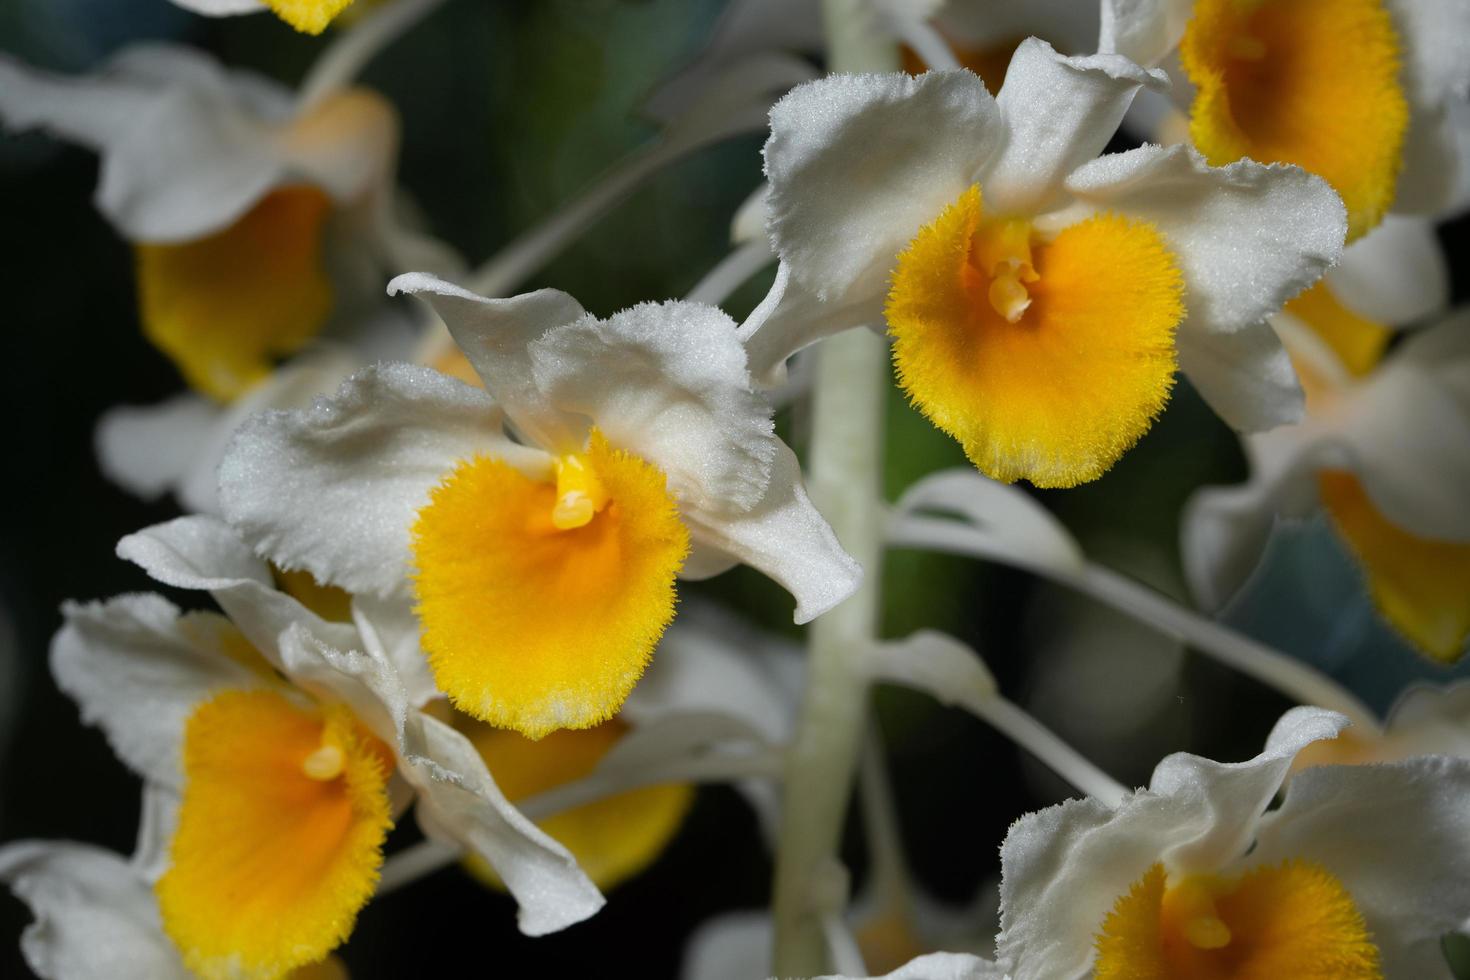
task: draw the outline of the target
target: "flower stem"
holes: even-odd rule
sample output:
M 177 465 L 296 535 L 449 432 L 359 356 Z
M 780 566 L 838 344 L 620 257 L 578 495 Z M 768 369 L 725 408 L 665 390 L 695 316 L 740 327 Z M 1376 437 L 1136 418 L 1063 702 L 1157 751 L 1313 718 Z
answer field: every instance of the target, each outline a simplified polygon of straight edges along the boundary
M 337 90 L 350 85 L 363 68 L 381 51 L 441 4 L 444 0 L 398 0 L 367 16 L 338 36 L 325 50 L 308 72 L 301 85 L 298 96 L 298 111 L 303 112 Z
M 812 497 L 846 549 L 864 567 L 865 579 L 856 594 L 811 624 L 806 692 L 795 738 L 789 752 L 774 885 L 774 968 L 780 976 L 816 975 L 828 970 L 828 951 L 822 920 L 833 910 L 820 908 L 818 883 L 836 859 L 866 723 L 868 687 L 862 651 L 874 642 L 881 591 L 884 516 L 881 495 L 883 403 L 887 380 L 887 351 L 883 340 L 866 329 L 854 329 L 827 340 L 816 352 L 809 486 Z M 858 0 L 823 0 L 832 71 L 882 71 L 897 68 L 897 52 L 892 40 L 876 30 L 871 13 Z

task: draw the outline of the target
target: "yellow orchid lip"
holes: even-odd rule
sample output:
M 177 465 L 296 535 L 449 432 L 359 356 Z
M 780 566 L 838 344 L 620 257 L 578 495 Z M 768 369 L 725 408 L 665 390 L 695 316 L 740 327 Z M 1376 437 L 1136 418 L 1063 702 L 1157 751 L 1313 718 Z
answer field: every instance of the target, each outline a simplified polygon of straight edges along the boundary
M 1097 935 L 1096 980 L 1173 980 L 1186 977 L 1202 980 L 1249 980 L 1290 977 L 1305 980 L 1382 980 L 1378 949 L 1371 940 L 1364 919 L 1342 882 L 1320 865 L 1305 861 L 1288 861 L 1278 865 L 1257 867 L 1236 878 L 1200 873 L 1171 881 L 1162 864 L 1155 864 L 1120 897 Z
M 304 707 L 276 690 L 227 690 L 195 708 L 187 723 L 183 747 L 184 789 L 167 870 L 156 887 L 163 924 L 191 970 L 207 978 L 276 977 L 320 960 L 348 937 L 357 913 L 373 894 L 382 860 L 382 846 L 392 822 L 387 786 L 394 765 L 391 750 L 365 730 L 343 706 Z
M 1265 163 L 1294 163 L 1324 178 L 1341 196 L 1349 212 L 1349 242 L 1376 226 L 1393 202 L 1410 112 L 1400 76 L 1400 42 L 1383 0 L 1197 0 L 1179 49 L 1181 64 L 1197 91 L 1191 110 L 1190 139 L 1212 165 L 1223 165 L 1245 157 Z
M 322 259 L 323 234 L 332 204 L 326 192 L 314 186 L 296 185 L 274 189 L 230 227 L 201 239 L 177 244 L 138 244 L 135 249 L 141 320 L 146 337 L 173 360 L 192 388 L 218 401 L 229 402 L 269 375 L 276 358 L 298 351 L 313 338 L 325 322 L 333 306 L 333 290 Z
M 657 640 L 674 615 L 675 579 L 689 548 L 689 537 L 662 473 L 641 459 L 612 448 L 595 429 L 584 452 L 556 460 L 553 482 L 529 478 L 504 461 L 478 456 L 460 463 L 434 491 L 412 527 L 417 607 L 423 626 L 423 645 L 438 683 L 460 711 L 537 739 L 558 728 L 587 728 L 606 720 L 617 710 L 647 665 Z
M 687 784 L 665 784 L 637 788 L 559 813 L 538 822 L 539 826 L 569 850 L 598 888 L 608 889 L 638 874 L 657 859 L 677 832 L 695 796 L 694 786 Z M 629 732 L 629 727 L 616 717 L 589 729 L 556 731 L 534 742 L 515 732 L 497 729 L 461 716 L 457 726 L 469 737 L 508 800 L 517 803 L 589 775 L 606 754 Z M 493 887 L 503 888 L 492 867 L 475 856 L 465 863 L 474 876 Z
M 1044 238 L 1028 218 L 984 214 L 980 187 L 975 185 L 919 233 L 899 258 L 885 309 L 899 382 L 924 415 L 961 443 L 972 462 L 987 476 L 1007 482 L 1024 478 L 1041 487 L 1068 487 L 1097 478 L 1143 435 L 1168 400 L 1176 365 L 1173 334 L 1184 313 L 1182 276 L 1160 233 L 1149 224 L 1100 213 Z

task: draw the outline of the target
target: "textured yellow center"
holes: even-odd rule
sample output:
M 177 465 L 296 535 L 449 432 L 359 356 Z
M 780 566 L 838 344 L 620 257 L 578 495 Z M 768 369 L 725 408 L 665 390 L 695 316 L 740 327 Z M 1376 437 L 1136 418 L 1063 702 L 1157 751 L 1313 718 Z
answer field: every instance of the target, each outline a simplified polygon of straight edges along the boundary
M 265 0 L 268 6 L 280 17 L 298 31 L 313 34 L 320 34 L 332 20 L 353 2 L 353 0 Z
M 1215 876 L 1191 876 L 1170 885 L 1163 865 L 1154 865 L 1114 906 L 1097 938 L 1096 980 L 1382 980 L 1378 951 L 1369 936 L 1363 919 L 1342 883 L 1319 864 L 1292 860 L 1278 866 L 1261 866 L 1233 880 Z
M 233 399 L 271 372 L 274 359 L 300 349 L 319 331 L 332 307 L 333 293 L 322 263 L 323 228 L 331 205 L 325 193 L 315 187 L 282 187 L 266 196 L 229 228 L 199 240 L 178 244 L 140 244 L 135 248 L 142 326 L 150 341 L 173 360 L 191 387 L 222 402 Z
M 1393 200 L 1408 118 L 1407 102 L 1399 78 L 1399 42 L 1382 0 L 1198 0 L 1180 47 L 1181 65 L 1198 90 L 1191 111 L 1190 137 L 1211 164 L 1222 165 L 1246 156 L 1257 161 L 1295 163 L 1327 180 L 1341 194 L 1349 214 L 1349 241 L 1377 225 Z
M 462 712 L 537 739 L 558 728 L 586 728 L 608 719 L 622 703 L 647 664 L 657 640 L 674 615 L 675 578 L 689 549 L 689 537 L 660 471 L 634 456 L 612 449 L 595 429 L 585 453 L 557 463 L 555 480 L 534 480 L 502 461 L 480 456 L 461 462 L 432 493 L 414 525 L 415 587 L 425 649 L 439 685 Z
M 1094 215 L 1049 238 L 1040 237 L 1027 220 L 983 215 L 980 187 L 972 187 L 919 234 L 899 258 L 885 309 L 899 381 L 911 399 L 935 425 L 960 441 L 972 462 L 988 476 L 1005 482 L 1023 478 L 1041 487 L 1068 487 L 1097 478 L 1143 435 L 1168 400 L 1175 368 L 1174 331 L 1184 314 L 1182 277 L 1160 234 L 1151 225 L 1106 214 Z
M 274 977 L 319 960 L 348 937 L 358 911 L 374 892 L 391 815 L 386 786 L 393 767 L 390 752 L 343 708 L 307 709 L 272 691 L 227 691 L 198 706 L 188 720 L 183 743 L 184 791 L 168 869 L 156 886 L 163 923 L 191 970 L 207 978 Z
M 601 889 L 608 889 L 640 872 L 656 859 L 677 831 L 693 799 L 693 787 L 684 783 L 640 788 L 577 807 L 540 821 L 539 826 L 570 850 L 582 868 Z M 615 718 L 587 730 L 554 732 L 538 742 L 470 720 L 460 725 L 480 753 L 504 795 L 515 803 L 587 776 L 627 731 L 626 725 Z M 491 866 L 472 856 L 466 864 L 477 877 L 494 887 L 502 887 Z
M 1323 471 L 1318 476 L 1321 499 L 1336 528 L 1361 563 L 1373 601 L 1386 620 L 1423 651 L 1438 661 L 1451 664 L 1463 656 L 1470 633 L 1470 544 L 1434 540 L 1416 536 L 1389 521 L 1375 506 L 1357 478 L 1347 471 Z

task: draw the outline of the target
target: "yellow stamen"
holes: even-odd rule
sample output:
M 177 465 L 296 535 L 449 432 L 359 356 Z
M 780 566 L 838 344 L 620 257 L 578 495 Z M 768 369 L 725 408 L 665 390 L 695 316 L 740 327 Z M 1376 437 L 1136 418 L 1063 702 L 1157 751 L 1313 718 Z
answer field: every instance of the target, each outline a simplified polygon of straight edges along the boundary
M 303 759 L 302 770 L 309 778 L 320 781 L 335 779 L 343 773 L 346 763 L 346 756 L 341 748 L 333 744 L 324 744 Z
M 334 18 L 352 3 L 352 0 L 266 0 L 267 5 L 283 20 L 300 32 L 316 35 L 321 33 Z
M 343 708 L 303 709 L 275 691 L 227 691 L 198 706 L 187 722 L 183 746 L 184 790 L 168 869 L 156 886 L 164 926 L 192 971 L 208 978 L 272 978 L 321 959 L 349 935 L 356 915 L 374 891 L 391 814 L 386 785 L 392 770 L 392 754 Z M 328 746 L 338 758 L 323 759 Z M 324 776 L 333 760 L 336 775 Z
M 661 854 L 678 830 L 694 797 L 694 788 L 686 783 L 642 787 L 559 813 L 538 823 L 548 834 L 568 848 L 598 888 L 607 889 L 640 873 Z M 458 722 L 484 759 L 501 790 L 511 802 L 521 801 L 587 776 L 627 732 L 627 726 L 616 718 L 587 730 L 555 732 L 538 741 L 466 719 Z M 468 869 L 489 886 L 503 888 L 492 867 L 473 856 L 466 862 Z
M 219 401 L 230 401 L 269 374 L 275 358 L 296 352 L 317 333 L 332 308 L 332 288 L 323 267 L 321 245 L 330 203 L 325 193 L 313 186 L 280 188 L 265 197 L 231 227 L 205 238 L 180 244 L 139 244 L 136 249 L 140 312 L 145 336 L 174 361 L 191 387 Z
M 551 517 L 553 525 L 560 530 L 570 530 L 583 527 L 591 521 L 595 514 L 607 505 L 608 499 L 607 494 L 596 474 L 580 455 L 567 455 L 556 460 L 556 498 Z
M 1361 563 L 1373 602 L 1386 620 L 1423 652 L 1442 663 L 1452 663 L 1463 657 L 1470 632 L 1470 544 L 1429 539 L 1414 535 L 1389 521 L 1373 504 L 1364 487 L 1351 472 L 1334 470 L 1318 473 L 1321 499 L 1336 528 Z
M 1212 165 L 1221 165 L 1246 157 L 1262 162 L 1295 163 L 1327 180 L 1342 197 L 1349 213 L 1349 241 L 1377 225 L 1393 201 L 1408 118 L 1408 106 L 1399 75 L 1399 40 L 1383 0 L 1197 0 L 1179 50 L 1183 68 L 1196 87 L 1190 130 L 1194 143 Z
M 1277 866 L 1260 866 L 1233 880 L 1211 875 L 1189 876 L 1170 886 L 1163 865 L 1155 864 L 1116 902 L 1097 937 L 1096 980 L 1281 980 L 1383 980 L 1378 951 L 1369 936 L 1362 916 L 1342 883 L 1322 866 L 1307 861 L 1287 861 Z
M 674 614 L 675 578 L 689 549 L 689 538 L 661 472 L 636 457 L 611 448 L 595 429 L 576 465 L 559 465 L 556 483 L 528 478 L 505 462 L 480 456 L 461 462 L 432 493 L 413 528 L 418 610 L 424 626 L 423 643 L 438 683 L 459 709 L 478 718 L 537 739 L 558 728 L 586 728 L 608 719 L 622 703 L 647 664 L 655 644 Z M 593 506 L 580 526 L 584 500 Z M 565 506 L 568 493 L 581 494 Z
M 1150 225 L 1111 215 L 1096 215 L 1043 240 L 1025 219 L 983 217 L 980 189 L 974 186 L 919 234 L 899 258 L 886 308 L 900 384 L 929 419 L 961 442 L 972 462 L 987 475 L 1004 482 L 1024 478 L 1042 487 L 1068 487 L 1099 477 L 1140 438 L 1167 402 L 1175 371 L 1174 330 L 1184 314 L 1182 277 L 1160 234 Z

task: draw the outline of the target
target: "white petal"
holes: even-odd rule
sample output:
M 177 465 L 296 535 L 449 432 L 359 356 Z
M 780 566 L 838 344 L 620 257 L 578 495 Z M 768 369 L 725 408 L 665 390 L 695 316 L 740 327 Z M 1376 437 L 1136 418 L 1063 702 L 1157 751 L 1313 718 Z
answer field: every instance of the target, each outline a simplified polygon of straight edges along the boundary
M 443 696 L 436 686 L 431 669 L 420 644 L 420 624 L 410 601 L 402 597 L 383 599 L 372 596 L 354 596 L 352 602 L 353 618 L 365 649 L 392 665 L 404 686 L 410 706 L 417 708 Z
M 900 968 L 871 980 L 1006 980 L 1007 972 L 995 963 L 973 954 L 965 953 L 935 952 L 916 957 Z M 832 975 L 818 980 L 858 980 L 862 979 Z
M 1432 223 L 1427 220 L 1390 214 L 1371 232 L 1345 249 L 1340 263 L 1327 271 L 1325 278 L 1333 293 L 1341 302 L 1362 316 L 1392 326 L 1411 324 L 1445 308 L 1450 300 L 1449 268 Z
M 1181 40 L 1193 11 L 1193 0 L 1102 0 L 1098 51 L 1120 54 L 1142 65 L 1154 65 L 1171 53 Z
M 924 224 L 933 220 L 972 183 L 983 162 L 1000 147 L 1002 125 L 996 104 L 977 77 L 965 71 L 930 72 L 916 79 L 903 74 L 830 76 L 795 88 L 771 109 L 771 135 L 764 148 L 766 174 L 772 186 L 770 228 L 777 253 L 791 268 L 792 277 L 824 302 L 846 302 L 883 295 L 896 256 Z
M 1402 759 L 1420 755 L 1443 754 L 1470 760 L 1470 681 L 1461 680 L 1444 685 L 1417 683 L 1405 690 L 1389 709 L 1385 738 L 1392 744 L 1393 758 Z
M 483 391 L 425 368 L 402 364 L 381 364 L 351 377 L 332 398 L 319 399 L 311 410 L 261 413 L 238 431 L 220 466 L 220 504 L 226 517 L 256 550 L 283 568 L 306 568 L 321 582 L 360 592 L 386 596 L 406 590 L 410 563 L 410 529 L 429 492 L 461 460 L 482 452 L 521 465 L 545 465 L 544 457 L 503 437 L 501 413 Z
M 1316 473 L 1320 450 L 1297 437 L 1295 426 L 1251 437 L 1247 445 L 1252 470 L 1246 482 L 1232 486 L 1204 487 L 1189 498 L 1180 520 L 1181 558 L 1195 603 L 1211 613 L 1220 609 L 1234 597 L 1258 565 L 1278 515 L 1300 516 L 1308 512 L 1317 502 Z
M 692 537 L 707 547 L 725 553 L 773 578 L 797 598 L 794 622 L 807 623 L 850 596 L 861 582 L 862 569 L 842 548 L 828 524 L 806 496 L 795 454 L 782 443 L 777 450 L 766 495 L 753 509 L 741 515 L 710 515 L 692 509 L 682 512 Z
M 1115 809 L 1092 800 L 1074 800 L 1023 817 L 1011 828 L 1002 847 L 1002 930 L 996 941 L 1001 961 L 1014 963 L 1013 980 L 1079 980 L 1090 975 L 1096 934 L 1117 900 L 1156 862 L 1183 873 L 1218 871 L 1248 848 L 1260 816 L 1285 777 L 1296 753 L 1313 740 L 1334 737 L 1345 722 L 1340 716 L 1317 709 L 1295 708 L 1282 717 L 1261 755 L 1246 763 L 1224 764 L 1181 753 L 1166 758 L 1156 770 L 1150 788 L 1128 797 Z
M 390 295 L 405 293 L 425 299 L 444 321 L 458 345 L 518 430 L 534 443 L 557 455 L 581 450 L 585 435 L 585 422 L 559 409 L 535 384 L 528 350 L 530 343 L 555 328 L 576 322 L 586 313 L 573 297 L 557 290 L 545 289 L 505 299 L 486 298 L 429 274 L 411 273 L 398 276 L 388 286 Z
M 99 466 L 107 478 L 145 500 L 155 499 L 178 484 L 191 469 L 211 429 L 223 414 L 217 405 L 196 394 L 183 393 L 152 406 L 118 406 L 108 410 L 99 420 L 94 434 Z
M 677 301 L 659 304 L 643 303 L 603 321 L 590 316 L 550 331 L 529 345 L 530 364 L 536 385 L 557 409 L 589 417 L 614 446 L 633 453 L 662 470 L 681 506 L 711 514 L 747 512 L 762 499 L 778 445 L 768 403 L 752 391 L 744 351 L 736 335 L 736 325 L 725 313 L 711 306 Z
M 1349 724 L 1345 716 L 1319 708 L 1299 707 L 1287 711 L 1274 727 L 1261 754 L 1243 763 L 1221 763 L 1183 752 L 1168 756 L 1155 768 L 1148 791 L 1184 801 L 1208 814 L 1208 829 L 1162 852 L 1171 870 L 1207 872 L 1218 869 L 1247 850 L 1254 839 L 1257 822 L 1282 785 L 1298 752 L 1314 741 L 1334 738 Z
M 1397 213 L 1432 218 L 1450 218 L 1461 212 L 1470 202 L 1470 102 L 1456 100 L 1440 106 L 1412 106 L 1403 151 L 1403 163 L 1398 175 L 1392 210 Z
M 207 16 L 224 16 L 257 12 L 267 9 L 259 0 L 172 0 L 176 5 Z
M 996 100 L 1007 135 L 998 155 L 985 161 L 981 173 L 982 195 L 987 207 L 1004 214 L 1036 214 L 1060 197 L 1066 176 L 1101 153 L 1115 133 L 1139 87 L 1166 88 L 1168 79 L 1162 72 L 1145 70 L 1122 56 L 1106 54 L 1070 58 L 1059 55 L 1047 42 L 1031 37 L 1022 42 L 1015 52 Z
M 684 610 L 663 637 L 651 666 L 620 712 L 635 727 L 689 714 L 721 714 L 737 720 L 766 742 L 779 745 L 787 740 L 794 724 L 795 699 L 775 672 L 765 669 L 765 662 L 750 654 L 770 641 L 746 627 L 698 607 Z
M 1470 541 L 1470 508 L 1465 507 L 1465 488 L 1470 486 L 1470 316 L 1460 315 L 1413 334 L 1352 401 L 1350 420 L 1343 424 L 1342 436 L 1356 455 L 1356 471 L 1375 506 L 1392 522 L 1421 537 L 1462 542 Z
M 1000 484 L 966 468 L 934 473 L 907 488 L 895 505 L 890 534 L 900 544 L 909 539 L 904 535 L 905 519 L 933 512 L 963 518 L 965 535 L 956 541 L 956 552 L 993 559 L 1022 567 L 1080 572 L 1084 559 L 1081 548 L 1063 524 L 1027 492 L 1014 485 Z M 932 517 L 924 522 L 936 523 Z
M 1201 396 L 1225 423 L 1241 432 L 1259 432 L 1301 420 L 1306 400 L 1288 353 L 1268 322 L 1246 325 L 1225 333 L 1186 329 L 1194 322 L 1188 316 L 1175 337 L 1180 368 Z
M 21 935 L 21 950 L 30 969 L 46 980 L 115 980 L 119 978 L 148 978 L 152 980 L 188 980 L 192 976 L 163 932 L 157 905 L 149 883 L 122 857 L 104 849 L 74 842 L 19 841 L 0 848 L 0 877 L 30 909 L 35 919 Z
M 1114 904 L 1159 859 L 1162 848 L 1203 828 L 1205 819 L 1168 799 L 1140 792 L 1113 810 L 1092 799 L 1073 800 L 1024 816 L 1012 825 L 1002 845 L 1001 930 L 996 941 L 998 958 L 1012 963 L 1012 980 L 1080 980 L 1091 975 L 1094 938 Z
M 276 666 L 281 662 L 277 643 L 280 633 L 292 624 L 300 624 L 327 642 L 343 646 L 356 643 L 356 631 L 347 624 L 326 622 L 288 594 L 277 589 L 268 567 L 229 526 L 214 518 L 193 515 L 143 529 L 118 541 L 117 556 L 138 564 L 156 580 L 176 588 L 209 591 L 234 624 L 260 653 Z
M 354 371 L 364 366 L 358 355 L 347 349 L 323 345 L 276 369 L 268 378 L 231 403 L 216 419 L 195 451 L 193 462 L 183 473 L 176 489 L 177 498 L 187 511 L 204 514 L 218 514 L 218 469 L 236 431 L 253 415 L 264 410 L 306 408 L 316 396 L 330 393 Z
M 181 616 L 178 609 L 159 595 L 124 595 L 103 603 L 63 605 L 64 624 L 51 642 L 50 667 L 59 687 L 77 702 L 84 722 L 100 726 L 119 759 L 148 780 L 177 789 L 183 776 L 179 754 L 185 723 L 196 706 L 222 690 L 257 686 L 262 679 L 221 651 L 218 640 L 228 627 L 223 618 L 207 612 Z
M 770 975 L 773 929 L 770 916 L 766 911 L 742 911 L 719 916 L 702 923 L 690 937 L 686 945 L 680 972 L 681 980 L 749 980 L 754 977 L 766 977 Z
M 1282 806 L 1262 821 L 1257 850 L 1250 855 L 1250 864 L 1271 864 L 1294 858 L 1317 862 L 1342 881 L 1364 919 L 1382 958 L 1381 966 L 1385 977 L 1450 978 L 1440 939 L 1470 919 L 1470 847 L 1470 761 L 1431 756 L 1393 764 L 1370 766 L 1319 766 L 1302 771 L 1291 780 Z
M 1403 70 L 1411 103 L 1418 107 L 1436 106 L 1452 100 L 1470 98 L 1470 6 L 1458 0 L 1387 0 L 1386 4 L 1397 28 L 1403 57 Z
M 217 65 L 196 56 L 188 73 L 170 79 L 130 76 L 126 62 L 89 78 L 71 79 L 34 71 L 8 59 L 0 60 L 0 115 L 12 128 L 43 128 L 96 150 L 103 156 L 96 205 L 130 240 L 169 241 L 196 238 L 229 224 L 288 174 L 285 163 L 269 139 L 270 125 L 248 111 L 232 90 L 229 78 Z
M 1346 229 L 1345 211 L 1340 199 L 1323 180 L 1296 167 L 1242 161 L 1218 168 L 1209 167 L 1194 149 L 1178 145 L 1169 147 L 1147 146 L 1122 153 L 1105 155 L 1079 169 L 1067 181 L 1068 190 L 1098 210 L 1110 210 L 1152 223 L 1163 235 L 1185 278 L 1186 317 L 1179 334 L 1240 330 L 1255 325 L 1313 282 L 1340 256 Z
M 287 672 L 299 683 L 346 702 L 378 736 L 398 749 L 401 775 L 418 791 L 419 820 L 490 862 L 520 905 L 518 924 L 526 935 L 540 935 L 567 927 L 594 914 L 605 901 L 565 849 L 539 829 L 505 800 L 470 741 L 450 726 L 409 707 L 408 694 L 395 668 L 380 651 L 346 652 L 331 648 L 297 625 L 284 632 L 280 641 Z
M 747 350 L 750 372 L 756 383 L 767 389 L 779 387 L 786 383 L 786 362 L 792 355 L 824 338 L 857 326 L 870 326 L 880 331 L 884 330 L 883 301 L 882 295 L 868 295 L 853 301 L 824 303 L 806 287 L 792 278 L 789 264 L 781 262 L 770 292 L 740 327 L 740 336 Z

